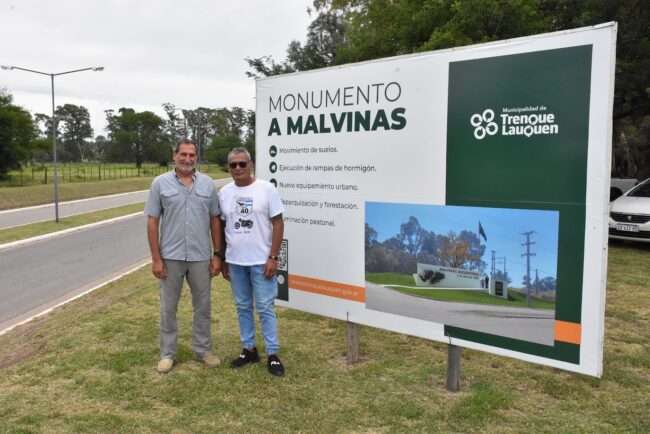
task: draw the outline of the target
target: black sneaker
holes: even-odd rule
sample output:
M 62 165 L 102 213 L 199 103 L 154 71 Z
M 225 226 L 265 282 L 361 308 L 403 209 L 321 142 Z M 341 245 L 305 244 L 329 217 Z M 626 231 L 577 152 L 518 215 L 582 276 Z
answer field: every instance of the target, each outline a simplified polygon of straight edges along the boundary
M 239 356 L 230 363 L 230 368 L 239 368 L 251 363 L 259 362 L 260 358 L 258 354 L 257 350 L 254 346 L 253 351 L 243 348 Z
M 281 362 L 277 355 L 273 354 L 269 356 L 267 362 L 268 370 L 272 375 L 277 376 L 284 376 L 284 367 Z

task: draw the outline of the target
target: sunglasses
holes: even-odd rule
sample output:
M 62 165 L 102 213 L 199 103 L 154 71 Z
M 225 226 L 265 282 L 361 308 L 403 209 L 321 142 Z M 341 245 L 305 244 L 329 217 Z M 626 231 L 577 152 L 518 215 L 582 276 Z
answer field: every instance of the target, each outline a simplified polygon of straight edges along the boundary
M 238 165 L 241 168 L 246 168 L 248 164 L 248 162 L 246 161 L 241 161 L 237 162 L 233 162 L 229 163 L 229 167 L 232 169 L 236 169 Z

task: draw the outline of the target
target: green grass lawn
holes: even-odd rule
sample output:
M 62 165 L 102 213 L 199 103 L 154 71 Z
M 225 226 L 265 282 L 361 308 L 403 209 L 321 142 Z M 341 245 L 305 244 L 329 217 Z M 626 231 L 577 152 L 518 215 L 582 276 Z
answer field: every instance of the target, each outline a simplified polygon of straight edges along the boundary
M 99 163 L 95 162 L 81 163 L 63 163 L 59 162 L 57 168 L 59 183 L 104 181 L 111 180 L 118 180 L 141 177 L 151 178 L 172 169 L 174 163 L 170 162 L 166 166 L 152 163 L 145 163 L 139 168 L 133 163 Z M 41 164 L 37 163 L 9 171 L 5 179 L 0 180 L 0 187 L 22 187 L 31 185 L 52 184 L 53 180 L 53 167 L 52 163 Z M 200 171 L 209 175 L 216 175 L 223 172 L 223 167 L 216 164 L 204 164 L 200 164 Z
M 154 177 L 140 177 L 115 180 L 63 183 L 59 183 L 59 198 L 60 202 L 93 197 L 135 191 L 148 190 Z M 53 203 L 53 184 L 36 185 L 21 187 L 6 187 L 0 188 L 0 210 L 11 209 L 44 204 Z M 228 177 L 228 172 L 209 173 L 214 179 Z
M 381 273 L 365 273 L 365 280 L 374 283 L 382 285 L 392 285 L 413 286 L 415 285 L 415 281 L 412 275 L 408 274 L 391 272 L 385 272 Z
M 439 300 L 484 304 L 509 306 L 514 307 L 527 307 L 527 303 L 526 296 L 516 291 L 509 290 L 509 300 L 505 300 L 499 297 L 492 296 L 484 292 L 478 291 L 470 291 L 448 290 L 429 288 L 414 288 L 415 284 L 412 274 L 392 273 L 370 273 L 365 275 L 366 280 L 370 282 L 385 285 L 400 292 L 417 296 Z M 533 297 L 531 297 L 531 305 L 533 308 L 546 309 L 555 309 L 555 304 L 550 302 Z
M 143 211 L 144 207 L 144 202 L 103 210 L 62 218 L 61 217 L 58 224 L 53 220 L 10 228 L 0 230 L 0 244 L 16 241 L 46 234 L 101 221 L 134 213 Z
M 556 433 L 592 432 L 597 433 L 650 432 L 650 272 L 650 247 L 622 245 L 610 249 L 603 378 L 598 379 L 464 348 L 461 367 L 462 389 L 457 393 L 445 392 L 446 344 L 362 326 L 360 336 L 361 364 L 346 365 L 346 323 L 289 309 L 277 309 L 282 348 L 281 357 L 288 370 L 284 378 L 271 378 L 263 363 L 233 371 L 226 365 L 240 351 L 235 308 L 226 282 L 220 277 L 213 282 L 213 324 L 215 352 L 224 359 L 224 365 L 212 370 L 192 361 L 190 342 L 191 314 L 190 296 L 184 291 L 179 312 L 181 332 L 177 366 L 168 376 L 155 372 L 158 355 L 158 289 L 148 267 L 106 286 L 45 316 L 0 337 L 0 433 L 44 432 L 137 432 L 212 433 L 216 432 L 391 433 L 395 432 Z

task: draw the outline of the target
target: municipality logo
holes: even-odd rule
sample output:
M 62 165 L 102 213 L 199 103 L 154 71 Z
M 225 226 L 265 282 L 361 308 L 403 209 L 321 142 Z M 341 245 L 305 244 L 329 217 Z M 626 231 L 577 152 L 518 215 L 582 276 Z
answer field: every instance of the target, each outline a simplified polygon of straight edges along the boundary
M 498 126 L 496 122 L 494 122 L 495 115 L 494 111 L 490 109 L 485 109 L 482 114 L 473 114 L 470 120 L 472 126 L 475 127 L 474 131 L 474 135 L 476 139 L 481 140 L 487 135 L 495 135 L 498 131 Z
M 488 135 L 492 136 L 501 131 L 500 136 L 524 136 L 529 138 L 538 135 L 554 135 L 559 133 L 559 126 L 553 112 L 549 111 L 547 107 L 542 105 L 536 106 L 508 107 L 502 108 L 499 121 L 500 127 L 495 118 L 495 112 L 491 109 L 486 109 L 481 113 L 476 113 L 471 116 L 470 122 L 474 129 L 474 137 L 478 140 L 482 140 Z

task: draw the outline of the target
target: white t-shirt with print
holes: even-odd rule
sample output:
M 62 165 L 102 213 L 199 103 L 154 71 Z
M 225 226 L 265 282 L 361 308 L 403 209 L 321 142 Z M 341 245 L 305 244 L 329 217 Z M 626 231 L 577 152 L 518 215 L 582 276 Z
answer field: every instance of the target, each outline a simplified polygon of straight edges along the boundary
M 243 266 L 265 264 L 270 254 L 272 239 L 272 229 L 271 218 L 284 212 L 284 208 L 277 190 L 274 185 L 264 180 L 256 179 L 253 183 L 245 187 L 239 187 L 232 181 L 219 191 L 219 199 L 221 210 L 221 218 L 225 221 L 226 249 L 226 262 Z

